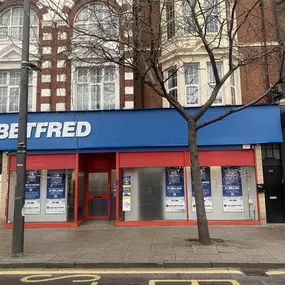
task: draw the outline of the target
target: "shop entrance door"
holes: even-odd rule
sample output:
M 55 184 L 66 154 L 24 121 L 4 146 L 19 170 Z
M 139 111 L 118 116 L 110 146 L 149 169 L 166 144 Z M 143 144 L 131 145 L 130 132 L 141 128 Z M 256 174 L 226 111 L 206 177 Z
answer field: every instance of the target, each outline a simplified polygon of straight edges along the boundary
M 88 214 L 87 218 L 94 220 L 107 220 L 111 218 L 111 209 L 110 205 L 111 199 L 111 172 L 97 172 L 95 173 L 89 173 L 88 180 Z
M 279 166 L 263 166 L 264 174 L 264 185 L 265 191 L 266 205 L 267 223 L 285 223 L 285 199 L 282 186 L 282 182 L 281 167 Z

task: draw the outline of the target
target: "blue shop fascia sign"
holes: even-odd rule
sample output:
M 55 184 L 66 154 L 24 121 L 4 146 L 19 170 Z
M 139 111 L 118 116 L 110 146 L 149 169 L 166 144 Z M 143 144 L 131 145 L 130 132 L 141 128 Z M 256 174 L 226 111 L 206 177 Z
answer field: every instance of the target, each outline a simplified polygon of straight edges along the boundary
M 182 117 L 173 109 L 153 109 L 148 110 L 124 110 L 87 112 L 29 113 L 27 126 L 28 150 L 42 151 L 53 150 L 101 149 L 103 150 L 137 148 L 166 148 L 181 147 L 186 149 L 188 144 L 187 125 Z M 199 130 L 197 140 L 199 146 L 212 146 L 272 143 L 282 142 L 282 136 L 280 118 L 280 111 L 278 106 L 256 106 L 248 108 L 221 121 L 215 123 Z M 12 151 L 16 150 L 18 131 L 18 114 L 0 114 L 0 151 Z M 202 118 L 206 121 L 222 114 L 231 107 L 215 107 L 208 110 Z M 188 108 L 188 113 L 195 112 L 195 108 Z

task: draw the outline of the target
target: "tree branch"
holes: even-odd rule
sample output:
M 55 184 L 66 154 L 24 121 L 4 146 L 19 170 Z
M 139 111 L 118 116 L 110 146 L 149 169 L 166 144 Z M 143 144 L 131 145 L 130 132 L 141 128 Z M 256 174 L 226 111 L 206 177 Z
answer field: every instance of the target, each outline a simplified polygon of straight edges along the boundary
M 239 112 L 259 102 L 266 97 L 270 95 L 271 91 L 279 84 L 284 82 L 284 78 L 283 76 L 282 80 L 276 82 L 261 96 L 249 103 L 240 107 L 234 108 L 232 108 L 220 116 L 208 121 L 204 122 L 200 124 L 197 124 L 196 128 L 197 130 L 204 127 L 216 122 L 222 120 L 232 114 L 235 113 Z

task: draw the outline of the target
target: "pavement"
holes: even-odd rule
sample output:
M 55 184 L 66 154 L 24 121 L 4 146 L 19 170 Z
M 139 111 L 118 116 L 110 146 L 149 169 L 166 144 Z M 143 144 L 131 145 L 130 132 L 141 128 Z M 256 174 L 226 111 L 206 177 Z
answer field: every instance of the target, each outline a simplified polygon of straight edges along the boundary
M 6 271 L 0 270 L 0 285 L 20 285 L 31 284 L 64 285 L 68 284 L 103 285 L 192 285 L 279 285 L 285 285 L 285 271 L 277 270 L 262 271 L 256 272 L 228 269 L 223 269 L 183 269 L 170 270 L 165 269 L 155 270 L 130 270 L 126 269 L 122 270 L 87 270 L 83 269 L 79 270 L 27 270 L 12 270 Z
M 173 268 L 214 267 L 241 267 L 264 268 L 285 268 L 285 225 L 229 226 L 210 226 L 211 237 L 216 239 L 212 245 L 206 246 L 196 243 L 197 233 L 196 227 L 115 227 L 111 224 L 107 224 L 100 222 L 92 222 L 77 228 L 65 229 L 33 229 L 25 230 L 25 255 L 21 258 L 11 258 L 11 246 L 12 230 L 0 230 L 0 268 L 71 268 L 75 267 L 94 268 Z

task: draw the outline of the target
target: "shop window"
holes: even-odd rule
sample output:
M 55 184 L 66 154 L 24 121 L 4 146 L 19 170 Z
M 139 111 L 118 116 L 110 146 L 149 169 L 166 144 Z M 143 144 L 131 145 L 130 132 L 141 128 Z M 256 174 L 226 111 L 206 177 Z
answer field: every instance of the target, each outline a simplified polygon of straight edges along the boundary
M 258 220 L 257 199 L 255 173 L 254 167 L 232 166 L 221 167 L 219 166 L 212 166 L 210 167 L 201 167 L 203 189 L 205 200 L 206 212 L 208 220 Z M 193 203 L 189 203 L 189 212 L 190 220 L 196 219 L 196 211 L 192 181 L 192 177 L 190 174 L 189 188 L 192 188 L 190 200 Z
M 78 175 L 78 220 L 82 220 L 84 215 L 83 211 L 84 205 L 84 181 L 85 173 L 82 171 L 80 171 Z
M 74 221 L 74 204 L 75 174 L 73 170 L 30 170 L 26 172 L 25 203 L 25 222 L 69 222 Z M 8 218 L 8 223 L 13 223 L 15 190 L 16 180 L 16 171 L 10 171 L 9 199 Z
M 121 220 L 126 221 L 152 221 L 175 220 L 186 220 L 186 205 L 184 181 L 184 171 L 182 167 L 171 167 L 169 168 L 150 168 L 124 169 L 121 184 L 121 193 L 120 197 L 121 201 Z

